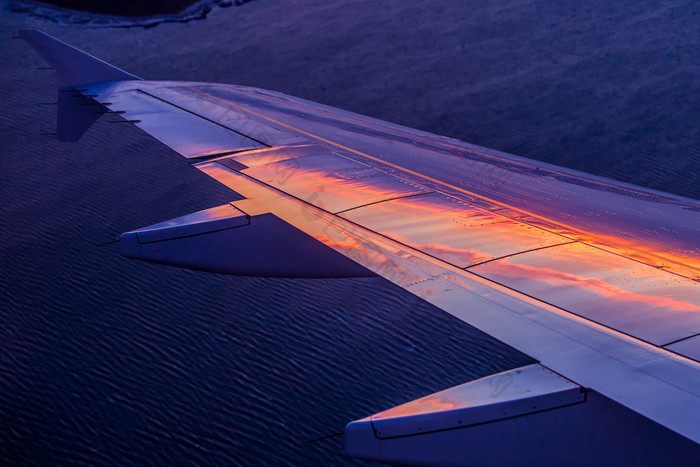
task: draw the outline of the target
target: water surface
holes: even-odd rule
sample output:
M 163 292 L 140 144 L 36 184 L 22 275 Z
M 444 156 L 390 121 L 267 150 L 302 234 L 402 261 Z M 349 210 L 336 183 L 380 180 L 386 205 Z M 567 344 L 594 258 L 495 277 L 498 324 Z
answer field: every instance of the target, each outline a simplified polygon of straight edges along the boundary
M 269 88 L 460 139 L 690 197 L 700 198 L 698 135 L 700 81 L 697 6 L 681 2 L 480 2 L 276 2 L 261 0 L 242 8 L 221 10 L 204 21 L 131 29 L 64 26 L 17 14 L 3 12 L 0 78 L 0 132 L 2 143 L 0 185 L 0 462 L 7 464 L 141 464 L 332 465 L 357 463 L 342 456 L 342 437 L 311 444 L 307 441 L 341 431 L 346 422 L 475 378 L 529 363 L 528 358 L 379 279 L 297 281 L 231 277 L 176 269 L 121 259 L 115 246 L 94 247 L 129 230 L 230 201 L 235 195 L 135 128 L 110 124 L 104 116 L 77 144 L 64 144 L 38 134 L 54 127 L 52 108 L 35 104 L 55 100 L 52 72 L 35 70 L 43 62 L 21 41 L 9 39 L 18 27 L 37 27 L 145 78 L 231 82 Z

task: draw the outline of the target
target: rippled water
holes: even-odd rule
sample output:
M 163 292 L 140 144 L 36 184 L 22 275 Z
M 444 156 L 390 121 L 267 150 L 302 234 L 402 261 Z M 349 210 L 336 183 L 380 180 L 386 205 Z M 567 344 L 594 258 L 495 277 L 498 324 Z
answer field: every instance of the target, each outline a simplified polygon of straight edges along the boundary
M 199 22 L 133 30 L 66 28 L 19 15 L 2 17 L 0 219 L 0 463 L 317 465 L 355 463 L 342 455 L 342 436 L 311 444 L 307 441 L 342 431 L 345 423 L 417 397 L 485 375 L 527 363 L 531 360 L 378 279 L 297 281 L 232 277 L 182 270 L 122 259 L 114 245 L 96 247 L 122 232 L 232 200 L 232 194 L 138 130 L 101 119 L 78 144 L 64 144 L 37 134 L 54 126 L 50 107 L 33 105 L 53 100 L 52 74 L 34 69 L 42 63 L 22 41 L 8 39 L 19 24 L 40 27 L 144 77 L 213 80 L 256 84 L 475 142 L 693 197 L 700 197 L 698 140 L 699 40 L 690 18 L 696 7 L 677 2 L 633 2 L 626 8 L 600 5 L 555 7 L 549 2 L 494 2 L 454 11 L 458 2 L 439 4 L 429 11 L 402 1 L 385 5 L 313 2 L 298 6 L 260 0 Z M 451 57 L 465 57 L 450 69 Z

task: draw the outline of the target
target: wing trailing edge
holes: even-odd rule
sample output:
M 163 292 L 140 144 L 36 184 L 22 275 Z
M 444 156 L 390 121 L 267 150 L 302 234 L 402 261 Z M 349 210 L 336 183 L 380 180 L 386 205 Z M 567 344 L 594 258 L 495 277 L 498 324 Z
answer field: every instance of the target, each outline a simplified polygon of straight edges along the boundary
M 58 84 L 61 88 L 77 86 L 106 81 L 140 80 L 142 79 L 120 69 L 36 29 L 30 30 L 20 30 L 19 34 L 36 50 L 38 54 L 56 70 L 58 79 Z

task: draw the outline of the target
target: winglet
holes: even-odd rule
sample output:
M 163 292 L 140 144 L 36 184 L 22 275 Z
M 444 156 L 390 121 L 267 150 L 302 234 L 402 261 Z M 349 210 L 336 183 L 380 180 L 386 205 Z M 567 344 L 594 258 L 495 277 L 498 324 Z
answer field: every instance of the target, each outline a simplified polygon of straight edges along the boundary
M 19 34 L 56 70 L 58 81 L 58 105 L 57 138 L 61 141 L 78 141 L 82 135 L 106 108 L 96 105 L 96 102 L 80 93 L 79 86 L 100 82 L 111 81 L 140 80 L 141 78 L 126 72 L 44 33 L 37 30 L 20 30 Z
M 40 31 L 33 28 L 33 30 L 20 30 L 19 33 L 39 54 L 45 60 L 56 70 L 58 76 L 59 88 L 71 87 L 98 82 L 107 81 L 140 80 L 141 78 L 126 72 Z

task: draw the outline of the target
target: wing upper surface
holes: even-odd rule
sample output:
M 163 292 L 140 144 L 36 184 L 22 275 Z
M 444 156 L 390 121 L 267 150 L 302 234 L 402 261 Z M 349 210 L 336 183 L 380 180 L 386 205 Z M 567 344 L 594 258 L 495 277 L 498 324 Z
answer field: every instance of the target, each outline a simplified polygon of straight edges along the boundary
M 493 399 L 494 393 L 482 390 L 498 379 L 497 375 L 419 400 L 424 418 L 408 420 L 416 406 L 406 405 L 361 421 L 349 432 L 372 439 L 366 444 L 382 450 L 374 420 L 400 438 L 413 434 L 436 441 L 430 449 L 442 449 L 446 438 L 424 437 L 425 422 L 435 430 L 461 427 L 466 408 L 475 408 L 484 425 L 500 419 L 499 426 L 539 458 L 551 454 L 549 445 L 533 446 L 526 440 L 576 428 L 563 440 L 581 442 L 579 420 L 594 430 L 603 423 L 614 441 L 603 453 L 617 452 L 620 427 L 636 429 L 640 414 L 685 437 L 693 453 L 700 445 L 700 426 L 695 417 L 700 397 L 700 203 L 486 149 L 276 93 L 248 87 L 185 82 L 143 81 L 38 31 L 20 33 L 58 70 L 59 84 L 59 140 L 76 140 L 105 108 L 141 128 L 188 159 L 197 168 L 242 195 L 245 199 L 123 234 L 120 246 L 128 256 L 211 271 L 291 277 L 357 277 L 375 274 L 538 360 L 539 364 L 514 370 L 519 388 L 507 408 Z M 573 421 L 563 407 L 582 404 L 587 394 L 609 398 L 625 407 L 611 416 L 610 405 L 593 402 Z M 559 416 L 543 418 L 549 431 L 537 431 L 528 415 L 513 426 L 509 414 L 551 413 L 556 408 Z M 664 458 L 677 452 L 653 436 L 659 432 L 651 428 L 644 435 Z M 392 445 L 407 460 L 406 451 L 423 450 L 409 443 Z M 452 441 L 462 444 L 475 431 L 464 431 Z M 580 448 L 603 438 L 589 433 Z M 554 449 L 567 455 L 571 443 L 565 441 Z M 471 407 L 480 397 L 463 399 L 462 392 L 488 398 Z M 524 437 L 517 427 L 536 433 L 534 438 Z M 609 423 L 618 414 L 627 424 Z M 464 410 L 448 413 L 461 400 Z
M 582 385 L 590 387 L 698 442 L 700 429 L 682 413 L 700 402 L 700 370 L 696 360 L 700 327 L 699 251 L 700 207 L 697 202 L 616 183 L 441 138 L 269 92 L 233 86 L 167 82 L 122 82 L 87 85 L 88 92 L 96 99 L 195 162 L 196 167 L 248 198 L 233 204 L 244 213 L 271 212 L 292 225 L 408 291 L 526 353 Z
M 693 279 L 700 278 L 700 248 L 698 244 L 700 205 L 697 201 L 643 189 L 443 138 L 267 91 L 236 86 L 195 83 L 148 82 L 126 83 L 104 93 L 104 99 L 136 89 L 179 106 L 229 129 L 251 137 L 270 147 L 309 143 L 319 144 L 362 163 L 416 182 L 431 189 L 455 195 L 476 205 L 570 237 Z M 181 127 L 172 133 L 189 134 L 196 139 L 196 133 Z M 103 89 L 93 86 L 92 91 L 99 92 Z M 124 118 L 132 119 L 128 109 Z M 113 110 L 125 110 L 114 104 Z
M 248 199 L 232 203 L 242 211 L 251 213 L 269 211 L 406 290 L 537 359 L 547 366 L 586 387 L 590 387 L 681 434 L 696 441 L 700 435 L 694 420 L 685 416 L 688 407 L 696 407 L 700 397 L 697 392 L 700 376 L 697 363 L 576 315 L 447 263 L 427 254 L 284 193 L 215 161 L 199 164 L 201 170 L 244 195 Z

